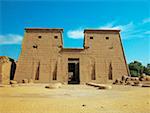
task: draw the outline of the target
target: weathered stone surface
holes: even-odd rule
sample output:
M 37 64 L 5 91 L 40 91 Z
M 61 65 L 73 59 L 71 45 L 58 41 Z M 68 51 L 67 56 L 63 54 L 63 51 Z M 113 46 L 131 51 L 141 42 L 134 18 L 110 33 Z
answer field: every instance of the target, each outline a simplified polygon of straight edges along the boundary
M 142 84 L 142 87 L 150 87 L 150 84 Z
M 29 81 L 29 83 L 33 83 L 33 79 L 29 79 L 28 83 Z
M 150 76 L 145 76 L 145 80 L 148 81 L 150 81 Z
M 62 86 L 62 84 L 60 83 L 52 83 L 44 87 L 50 89 L 55 89 L 63 87 Z
M 112 86 L 108 85 L 103 85 L 99 86 L 99 89 L 112 89 Z
M 134 84 L 133 81 L 128 81 L 124 84 L 127 85 L 133 85 Z
M 143 74 L 145 75 L 140 76 L 139 79 L 141 81 L 150 81 L 150 76 Z
M 99 84 L 88 82 L 90 83 L 86 83 L 86 84 L 91 86 L 98 87 L 98 89 L 112 89 L 112 86 L 111 85 Z
M 116 79 L 113 83 L 113 84 L 120 85 L 124 84 L 124 80 L 123 82 L 122 79 Z
M 138 81 L 134 81 L 132 84 L 132 86 L 140 86 L 140 82 Z
M 10 84 L 17 84 L 17 81 L 11 80 L 10 79 Z
M 0 84 L 5 84 L 5 85 L 9 84 L 10 80 L 10 74 L 11 66 L 11 62 L 10 62 L 8 57 L 2 56 L 0 56 Z
M 122 81 L 124 81 L 130 76 L 122 76 Z
M 22 83 L 28 83 L 28 79 L 24 79 L 23 78 Z

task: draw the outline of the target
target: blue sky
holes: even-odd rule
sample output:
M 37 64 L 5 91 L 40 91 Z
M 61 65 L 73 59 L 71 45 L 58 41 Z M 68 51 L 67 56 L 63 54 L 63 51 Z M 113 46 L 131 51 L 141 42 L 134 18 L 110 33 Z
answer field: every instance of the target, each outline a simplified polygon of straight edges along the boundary
M 90 0 L 54 0 L 31 0 L 33 1 L 25 0 L 0 0 L 0 56 L 8 56 L 17 60 L 20 53 L 21 47 L 21 43 L 24 33 L 24 28 L 29 27 L 35 27 L 58 28 L 64 28 L 63 39 L 64 43 L 64 47 L 82 47 L 83 43 L 83 29 L 87 28 L 104 29 L 121 29 L 122 42 L 127 60 L 128 63 L 135 60 L 141 61 L 145 65 L 150 62 L 150 4 L 149 0 L 129 0 L 131 1 L 125 0 Z

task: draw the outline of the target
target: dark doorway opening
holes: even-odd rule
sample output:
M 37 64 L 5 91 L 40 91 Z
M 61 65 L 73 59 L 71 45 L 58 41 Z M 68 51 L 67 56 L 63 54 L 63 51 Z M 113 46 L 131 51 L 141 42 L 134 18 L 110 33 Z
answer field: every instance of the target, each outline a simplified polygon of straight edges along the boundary
M 13 63 L 11 65 L 10 76 L 10 80 L 13 80 L 14 78 L 16 68 L 16 64 L 14 60 L 13 59 L 9 60 Z
M 79 70 L 79 59 L 77 59 L 69 58 L 68 61 L 68 84 L 79 84 L 80 83 Z

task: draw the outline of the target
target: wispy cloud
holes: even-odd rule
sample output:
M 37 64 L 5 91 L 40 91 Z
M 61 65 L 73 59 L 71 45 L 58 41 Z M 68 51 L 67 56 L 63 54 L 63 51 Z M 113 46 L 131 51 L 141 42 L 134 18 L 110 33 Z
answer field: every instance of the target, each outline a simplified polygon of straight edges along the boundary
M 21 35 L 15 34 L 9 34 L 5 35 L 0 35 L 0 44 L 21 44 L 21 42 L 23 38 Z
M 106 25 L 102 26 L 101 26 L 97 29 L 118 29 L 124 31 L 128 31 L 129 29 L 133 29 L 134 27 L 133 23 L 131 21 L 130 23 L 123 25 L 115 25 L 112 23 L 107 23 Z
M 80 28 L 80 29 L 73 30 L 69 30 L 67 33 L 68 37 L 75 39 L 82 39 L 84 36 L 83 31 L 84 30 Z
M 150 18 L 145 18 L 143 21 L 144 25 L 146 23 L 150 23 Z
M 132 22 L 130 22 L 126 24 L 116 24 L 116 22 L 113 22 L 107 23 L 98 27 L 95 28 L 98 29 L 117 29 L 121 30 L 121 33 L 122 39 L 129 39 L 138 38 L 149 37 L 150 31 L 149 32 L 148 27 L 149 29 L 148 24 L 150 20 L 150 18 L 148 19 L 149 18 L 145 19 L 139 23 L 135 24 Z M 83 33 L 84 29 L 77 29 L 73 30 L 68 31 L 68 33 L 67 34 L 69 38 L 77 39 L 81 39 L 85 36 L 82 35 L 84 35 Z

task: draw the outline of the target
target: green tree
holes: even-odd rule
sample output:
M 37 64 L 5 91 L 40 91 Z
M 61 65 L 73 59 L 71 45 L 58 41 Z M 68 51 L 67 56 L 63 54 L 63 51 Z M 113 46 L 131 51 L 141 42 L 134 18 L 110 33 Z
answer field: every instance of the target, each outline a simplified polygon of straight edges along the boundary
M 146 75 L 150 75 L 150 64 L 147 64 L 147 67 L 144 67 L 144 72 Z
M 150 64 L 147 64 L 147 68 L 149 68 L 150 70 Z
M 137 61 L 133 61 L 135 62 L 132 62 L 128 65 L 129 67 L 130 72 L 131 76 L 136 77 L 142 75 L 144 71 L 144 66 L 142 65 L 143 64 Z

